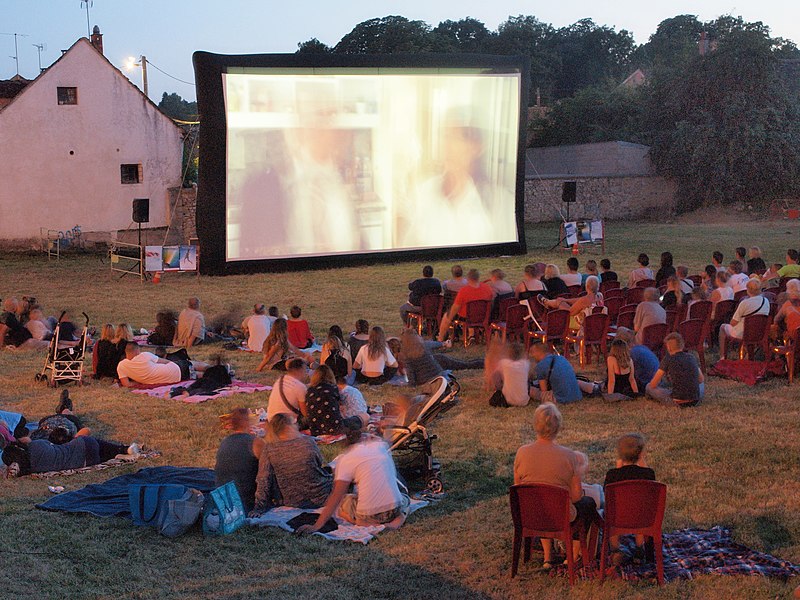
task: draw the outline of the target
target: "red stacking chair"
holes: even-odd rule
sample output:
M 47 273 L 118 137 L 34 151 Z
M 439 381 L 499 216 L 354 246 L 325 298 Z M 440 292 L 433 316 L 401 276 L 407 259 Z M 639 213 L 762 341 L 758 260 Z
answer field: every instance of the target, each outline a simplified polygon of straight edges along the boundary
M 567 286 L 569 291 L 570 297 L 574 298 L 579 297 L 582 291 L 583 291 L 583 287 L 580 285 L 570 285 L 572 286 Z
M 656 283 L 658 283 L 653 279 L 644 279 L 636 282 L 635 287 L 641 288 L 645 288 L 656 287 Z
M 702 285 L 703 280 L 701 275 L 692 275 L 688 277 L 693 283 L 695 287 L 696 288 Z
M 786 339 L 783 344 L 774 346 L 772 349 L 772 353 L 777 356 L 781 356 L 785 357 L 787 366 L 788 381 L 789 385 L 792 385 L 795 369 L 796 352 L 800 335 L 800 329 L 796 329 L 791 336 Z
M 428 294 L 423 296 L 420 301 L 421 313 L 409 313 L 408 317 L 409 321 L 408 325 L 411 327 L 412 323 L 416 323 L 416 327 L 420 336 L 424 330 L 432 334 L 437 334 L 441 319 L 444 300 L 443 296 L 436 294 Z
M 628 289 L 626 295 L 626 304 L 638 304 L 642 302 L 643 298 L 644 288 L 640 287 L 634 287 Z
M 570 314 L 568 310 L 564 309 L 558 309 L 548 312 L 546 320 L 543 330 L 531 331 L 526 331 L 525 335 L 526 341 L 526 348 L 529 348 L 532 340 L 537 339 L 545 343 L 559 341 L 563 341 L 565 336 L 568 332 L 568 327 L 570 319 Z
M 569 358 L 568 346 L 574 343 L 579 343 L 579 361 L 582 366 L 591 362 L 591 348 L 594 346 L 598 347 L 598 364 L 600 361 L 600 356 L 607 356 L 607 346 L 606 342 L 609 330 L 609 326 L 610 320 L 608 315 L 604 313 L 596 313 L 588 316 L 583 320 L 583 335 L 566 335 L 564 339 L 565 341 L 565 357 Z
M 642 345 L 646 346 L 656 354 L 660 356 L 663 348 L 664 339 L 669 332 L 667 323 L 661 324 L 660 323 L 647 326 L 642 329 Z
M 615 298 L 619 298 L 623 300 L 625 296 L 625 292 L 620 288 L 612 288 L 601 292 L 605 300 L 606 299 Z
M 457 293 L 446 289 L 443 293 L 443 299 L 442 314 L 447 314 L 454 302 Z
M 688 319 L 699 319 L 705 322 L 710 319 L 711 314 L 713 310 L 713 303 L 708 300 L 701 300 L 693 303 L 689 308 Z
M 526 307 L 520 304 L 515 304 L 506 310 L 505 320 L 491 323 L 490 327 L 492 332 L 498 332 L 502 334 L 502 341 L 506 342 L 508 336 L 515 336 L 523 339 L 525 332 L 528 331 L 528 322 L 526 319 L 528 312 Z
M 491 306 L 491 302 L 486 300 L 474 300 L 466 303 L 466 317 L 453 322 L 451 328 L 461 327 L 463 333 L 465 349 L 469 344 L 469 331 L 471 328 L 474 332 L 474 337 L 477 339 L 479 332 L 487 339 L 490 331 L 489 325 Z
M 600 291 L 605 297 L 607 291 L 614 289 L 621 289 L 621 283 L 618 281 L 602 281 L 600 285 Z
M 616 324 L 618 328 L 623 327 L 633 330 L 634 327 L 635 311 L 621 311 L 618 315 Z
M 503 322 L 507 320 L 506 313 L 509 307 L 516 305 L 520 302 L 515 297 L 507 297 L 496 301 L 496 313 L 497 317 L 495 322 Z
M 781 277 L 779 281 L 779 293 L 782 293 L 786 291 L 786 286 L 787 282 L 791 279 L 798 279 L 794 277 Z
M 608 314 L 612 323 L 616 322 L 617 317 L 624 302 L 622 297 L 615 297 L 604 297 L 604 306 L 607 308 Z
M 612 483 L 605 487 L 605 505 L 603 537 L 600 565 L 601 584 L 605 578 L 611 537 L 629 534 L 637 534 L 652 538 L 655 552 L 657 579 L 660 586 L 664 584 L 662 525 L 665 511 L 667 486 L 663 483 L 644 480 L 634 480 Z
M 768 291 L 762 291 L 762 296 L 767 299 L 770 303 L 770 304 L 772 308 L 772 305 L 776 304 L 777 296 L 774 292 Z
M 697 352 L 701 370 L 705 373 L 706 369 L 704 344 L 706 335 L 706 321 L 699 319 L 688 319 L 678 324 L 676 331 L 682 336 L 685 342 L 685 349 L 688 351 L 694 350 Z
M 667 315 L 666 320 L 669 332 L 675 331 L 677 325 L 685 319 L 687 308 L 687 304 L 681 304 L 679 305 L 671 306 L 666 311 Z
M 511 577 L 517 574 L 520 553 L 524 540 L 524 562 L 529 562 L 532 539 L 536 537 L 561 540 L 566 547 L 569 581 L 572 586 L 575 582 L 575 560 L 572 541 L 575 531 L 579 534 L 582 556 L 588 556 L 585 532 L 581 523 L 570 524 L 570 500 L 569 491 L 560 487 L 542 484 L 523 484 L 511 486 L 509 491 L 511 512 L 514 530 Z
M 765 360 L 768 360 L 770 356 L 769 345 L 769 328 L 771 321 L 770 315 L 758 314 L 744 317 L 744 329 L 742 339 L 729 338 L 729 344 L 738 344 L 740 348 L 739 353 L 739 360 L 744 359 L 746 353 L 752 360 L 755 348 L 761 348 L 764 354 Z
M 734 300 L 724 300 L 716 303 L 713 319 L 708 329 L 709 342 L 713 344 L 718 333 L 721 324 L 728 323 L 730 322 L 736 309 L 738 303 Z
M 744 289 L 739 291 L 734 294 L 734 299 L 737 303 L 746 297 L 747 297 L 747 291 L 748 290 Z

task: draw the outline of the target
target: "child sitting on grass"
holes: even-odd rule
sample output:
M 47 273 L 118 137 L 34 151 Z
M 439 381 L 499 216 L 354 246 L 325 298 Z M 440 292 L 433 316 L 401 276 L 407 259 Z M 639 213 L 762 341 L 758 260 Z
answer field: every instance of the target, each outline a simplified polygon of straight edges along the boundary
M 576 450 L 577 472 L 581 480 L 581 484 L 584 496 L 591 498 L 595 501 L 596 506 L 598 510 L 604 508 L 605 502 L 603 485 L 586 483 L 589 467 L 589 460 L 587 454 Z
M 290 310 L 290 317 L 287 323 L 287 330 L 289 342 L 296 347 L 300 349 L 305 349 L 311 347 L 314 343 L 315 339 L 311 331 L 308 323 L 305 319 L 301 319 L 301 307 L 294 305 Z
M 617 456 L 616 467 L 608 471 L 605 478 L 604 487 L 616 482 L 635 480 L 646 480 L 655 481 L 655 474 L 653 469 L 647 467 L 644 454 L 645 446 L 644 436 L 638 433 L 628 433 L 619 438 L 617 442 Z M 619 548 L 619 536 L 612 536 L 610 540 L 612 549 L 611 558 L 612 565 L 617 566 L 623 563 L 624 557 Z M 640 561 L 645 557 L 644 544 L 644 537 L 636 534 L 636 548 L 633 559 Z

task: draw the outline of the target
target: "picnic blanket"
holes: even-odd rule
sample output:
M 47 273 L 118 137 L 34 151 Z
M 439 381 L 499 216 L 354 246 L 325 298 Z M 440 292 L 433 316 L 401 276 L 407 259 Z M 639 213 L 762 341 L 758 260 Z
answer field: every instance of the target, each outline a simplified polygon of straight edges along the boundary
M 187 403 L 195 404 L 222 397 L 226 397 L 238 393 L 249 393 L 272 390 L 271 386 L 264 385 L 234 380 L 231 385 L 215 390 L 213 394 L 207 395 L 200 394 L 189 396 L 176 395 L 173 399 Z M 193 381 L 189 380 L 174 384 L 155 386 L 148 386 L 141 388 L 133 389 L 133 393 L 143 394 L 154 397 L 164 397 L 169 398 L 170 391 L 176 387 L 188 387 Z
M 161 466 L 141 469 L 135 473 L 130 473 L 113 478 L 102 483 L 88 485 L 78 490 L 66 492 L 51 498 L 35 507 L 43 510 L 73 513 L 86 513 L 100 517 L 120 517 L 131 518 L 128 496 L 128 486 L 135 484 L 164 484 L 168 483 L 184 485 L 206 493 L 215 488 L 215 479 L 213 469 L 189 467 Z
M 752 386 L 765 379 L 770 375 L 777 376 L 783 375 L 785 371 L 784 363 L 779 360 L 773 360 L 769 362 L 746 360 L 735 360 L 721 359 L 709 369 L 709 374 L 712 375 L 735 380 L 746 384 Z
M 33 479 L 50 479 L 58 477 L 63 477 L 95 471 L 118 467 L 145 459 L 151 459 L 161 456 L 160 452 L 153 450 L 143 450 L 137 455 L 129 456 L 124 459 L 113 458 L 95 465 L 72 469 L 39 473 L 34 473 L 27 476 Z
M 384 525 L 375 526 L 359 526 L 348 523 L 334 516 L 334 518 L 338 526 L 337 530 L 327 533 L 318 532 L 314 534 L 333 541 L 349 541 L 367 544 L 379 533 L 385 529 Z M 252 526 L 265 527 L 277 527 L 293 533 L 292 527 L 288 525 L 288 521 L 304 512 L 319 512 L 315 510 L 308 510 L 286 507 L 277 507 L 270 510 L 259 518 L 247 518 L 247 523 Z M 428 501 L 412 499 L 409 514 L 429 505 Z
M 800 566 L 791 563 L 768 554 L 756 551 L 733 541 L 730 530 L 721 526 L 716 526 L 708 530 L 693 528 L 683 529 L 663 534 L 664 575 L 666 581 L 681 579 L 691 579 L 700 575 L 731 575 L 764 576 L 784 578 L 800 575 Z M 622 578 L 627 581 L 637 581 L 647 579 L 656 580 L 656 564 L 648 563 L 641 565 L 628 564 L 617 568 Z M 623 536 L 620 541 L 620 548 L 628 557 L 632 557 L 635 544 L 633 536 Z M 555 571 L 557 575 L 567 576 L 567 568 L 559 566 Z M 579 575 L 584 578 L 588 576 L 582 569 Z

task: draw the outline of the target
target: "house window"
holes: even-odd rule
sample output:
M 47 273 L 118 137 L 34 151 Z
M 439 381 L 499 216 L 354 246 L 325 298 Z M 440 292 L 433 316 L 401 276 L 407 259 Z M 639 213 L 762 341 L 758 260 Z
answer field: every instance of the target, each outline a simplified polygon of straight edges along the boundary
M 137 184 L 142 182 L 143 179 L 142 164 L 123 164 L 120 166 L 121 180 L 121 184 Z
M 75 105 L 78 103 L 77 94 L 77 87 L 57 87 L 57 96 L 59 105 Z

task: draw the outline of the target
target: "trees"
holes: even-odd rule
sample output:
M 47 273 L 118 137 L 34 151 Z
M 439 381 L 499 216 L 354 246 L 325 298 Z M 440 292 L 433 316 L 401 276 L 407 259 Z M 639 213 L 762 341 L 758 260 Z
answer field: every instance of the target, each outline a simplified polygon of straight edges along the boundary
M 191 102 L 184 100 L 181 96 L 176 93 L 168 94 L 164 92 L 161 100 L 157 107 L 168 116 L 174 119 L 190 121 L 194 121 L 198 119 L 198 113 L 196 100 Z
M 334 48 L 335 53 L 352 54 L 384 54 L 406 52 L 423 52 L 430 51 L 432 47 L 431 30 L 430 26 L 421 21 L 413 21 L 401 16 L 388 16 L 381 18 L 377 18 L 362 22 L 355 26 L 352 31 L 346 34 Z
M 490 42 L 494 35 L 481 21 L 468 17 L 457 21 L 446 20 L 439 23 L 432 31 L 432 48 L 438 52 L 454 52 L 477 53 L 487 52 Z
M 330 54 L 333 50 L 315 37 L 304 42 L 298 43 L 298 47 L 297 54 L 311 54 L 309 55 L 318 54 Z

